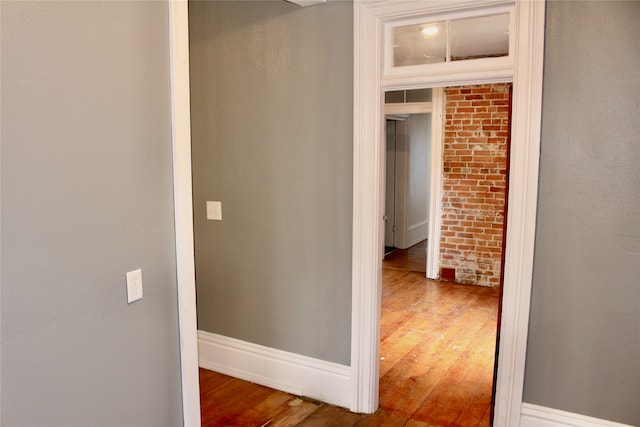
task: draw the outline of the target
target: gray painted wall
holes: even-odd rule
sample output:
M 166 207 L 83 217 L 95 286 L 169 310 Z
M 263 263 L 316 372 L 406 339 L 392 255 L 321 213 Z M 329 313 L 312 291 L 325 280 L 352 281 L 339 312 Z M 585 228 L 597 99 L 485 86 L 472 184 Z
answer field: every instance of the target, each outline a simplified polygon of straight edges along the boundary
M 640 424 L 640 208 L 640 2 L 549 2 L 547 6 L 546 45 L 539 203 L 529 341 L 527 356 L 524 400 L 531 403 L 634 425 Z
M 349 365 L 350 361 L 351 262 L 352 218 L 353 16 L 351 2 L 338 1 L 305 9 L 285 2 L 214 2 L 190 2 L 193 176 L 198 327 L 206 331 L 325 360 Z M 222 200 L 223 221 L 206 221 L 206 200 Z
M 412 246 L 428 237 L 428 224 L 411 230 L 411 228 L 429 219 L 430 172 L 431 128 L 432 114 L 413 114 L 408 118 L 410 159 L 409 160 L 409 169 L 408 226 L 408 245 Z
M 182 424 L 172 192 L 168 14 L 166 2 L 1 2 L 2 105 L 1 188 L 2 194 L 1 241 L 2 426 L 157 426 Z M 125 271 L 143 268 L 144 299 L 133 304 L 126 305 Z

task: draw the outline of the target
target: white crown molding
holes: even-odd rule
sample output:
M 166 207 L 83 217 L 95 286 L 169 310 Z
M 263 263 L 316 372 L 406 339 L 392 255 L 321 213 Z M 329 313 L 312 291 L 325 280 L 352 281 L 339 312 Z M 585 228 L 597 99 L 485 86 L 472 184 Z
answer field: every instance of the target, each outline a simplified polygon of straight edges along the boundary
M 199 365 L 204 368 L 300 396 L 305 396 L 335 405 L 348 408 L 351 402 L 350 385 L 350 367 L 259 345 L 203 331 L 198 331 L 199 351 Z

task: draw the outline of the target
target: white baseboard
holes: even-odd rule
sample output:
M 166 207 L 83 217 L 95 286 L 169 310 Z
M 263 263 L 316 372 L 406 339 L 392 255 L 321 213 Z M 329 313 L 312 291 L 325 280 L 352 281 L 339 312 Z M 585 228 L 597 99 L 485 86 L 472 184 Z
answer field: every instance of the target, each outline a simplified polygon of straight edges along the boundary
M 520 427 L 633 427 L 628 425 L 606 420 L 599 419 L 577 414 L 540 406 L 527 403 L 523 403 L 522 407 Z
M 351 370 L 349 366 L 342 365 L 267 347 L 203 331 L 198 331 L 199 366 L 208 369 L 296 395 L 308 397 L 349 409 L 352 405 L 351 384 Z M 634 427 L 623 424 L 527 403 L 522 404 L 520 427 Z
M 428 238 L 428 219 L 419 223 L 413 225 L 408 228 L 407 235 L 407 247 L 410 247 Z
M 352 401 L 351 370 L 349 366 L 342 365 L 267 347 L 203 331 L 198 331 L 199 367 L 211 370 L 297 395 L 311 398 L 350 409 Z

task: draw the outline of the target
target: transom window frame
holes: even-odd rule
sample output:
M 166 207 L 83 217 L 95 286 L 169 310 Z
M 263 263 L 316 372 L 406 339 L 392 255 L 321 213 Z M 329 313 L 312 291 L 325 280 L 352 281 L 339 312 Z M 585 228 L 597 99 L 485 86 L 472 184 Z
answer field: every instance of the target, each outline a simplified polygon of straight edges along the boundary
M 447 13 L 425 14 L 417 17 L 389 19 L 384 22 L 383 57 L 383 71 L 382 78 L 384 86 L 394 86 L 394 82 L 400 80 L 406 81 L 407 78 L 420 78 L 423 82 L 426 76 L 434 76 L 477 73 L 489 78 L 494 81 L 507 81 L 512 79 L 515 62 L 515 4 L 479 8 Z M 393 28 L 421 24 L 427 25 L 432 23 L 509 13 L 509 51 L 508 56 L 480 58 L 418 65 L 398 66 L 393 66 Z

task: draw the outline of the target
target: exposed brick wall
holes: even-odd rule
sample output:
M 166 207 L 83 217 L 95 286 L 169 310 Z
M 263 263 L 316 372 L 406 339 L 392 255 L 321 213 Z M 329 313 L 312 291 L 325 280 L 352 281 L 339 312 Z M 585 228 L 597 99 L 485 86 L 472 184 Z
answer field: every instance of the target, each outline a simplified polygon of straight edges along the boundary
M 488 286 L 499 286 L 504 216 L 505 193 L 507 174 L 506 165 L 510 84 L 501 84 L 465 86 L 445 89 L 446 100 L 445 109 L 443 162 L 443 189 L 440 269 L 455 269 L 455 282 Z

